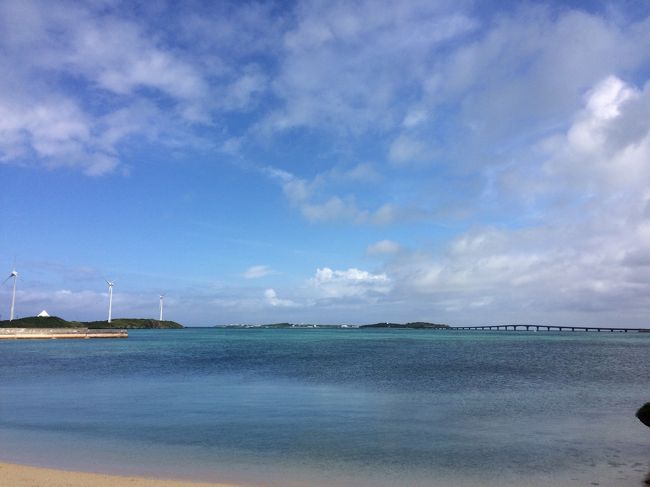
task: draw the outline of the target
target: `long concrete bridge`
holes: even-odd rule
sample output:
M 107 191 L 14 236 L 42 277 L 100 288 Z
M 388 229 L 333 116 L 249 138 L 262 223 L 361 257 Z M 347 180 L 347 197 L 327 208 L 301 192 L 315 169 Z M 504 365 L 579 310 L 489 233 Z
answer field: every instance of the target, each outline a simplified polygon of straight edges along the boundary
M 640 328 L 597 327 L 566 326 L 546 325 L 516 324 L 508 325 L 494 325 L 472 326 L 454 326 L 447 329 L 452 330 L 474 330 L 497 331 L 560 331 L 583 332 L 650 332 L 650 329 Z

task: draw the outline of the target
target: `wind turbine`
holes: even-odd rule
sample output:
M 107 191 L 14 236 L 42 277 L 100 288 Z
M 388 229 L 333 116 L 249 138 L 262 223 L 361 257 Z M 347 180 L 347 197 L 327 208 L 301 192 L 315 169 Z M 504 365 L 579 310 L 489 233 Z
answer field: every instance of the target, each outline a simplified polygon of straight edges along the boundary
M 13 287 L 11 304 L 10 313 L 10 320 L 8 321 L 13 321 L 14 317 L 15 303 L 16 287 L 16 283 L 18 276 L 18 274 L 14 267 L 9 276 L 3 281 L 3 285 L 8 280 L 12 278 L 13 278 Z
M 112 311 L 112 303 L 113 289 L 114 283 L 110 281 L 106 280 L 107 285 L 108 283 L 109 293 L 109 300 L 108 319 L 108 323 L 111 323 Z
M 163 321 L 163 307 L 165 294 L 160 294 L 159 297 L 160 306 L 159 321 Z

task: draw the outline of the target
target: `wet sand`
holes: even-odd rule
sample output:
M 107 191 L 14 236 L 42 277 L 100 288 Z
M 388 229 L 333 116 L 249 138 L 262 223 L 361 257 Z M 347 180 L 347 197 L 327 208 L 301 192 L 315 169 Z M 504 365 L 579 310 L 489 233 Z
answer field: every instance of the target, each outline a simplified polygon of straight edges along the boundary
M 245 487 L 231 484 L 204 483 L 176 480 L 166 480 L 136 477 L 129 477 L 77 472 L 27 466 L 4 463 L 0 463 L 0 487 L 86 487 L 90 486 L 97 487 Z

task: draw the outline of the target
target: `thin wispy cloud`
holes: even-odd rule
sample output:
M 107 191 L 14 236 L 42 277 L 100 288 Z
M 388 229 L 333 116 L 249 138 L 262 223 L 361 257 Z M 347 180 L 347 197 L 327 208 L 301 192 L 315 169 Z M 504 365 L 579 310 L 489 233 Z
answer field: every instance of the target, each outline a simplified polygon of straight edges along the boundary
M 245 279 L 257 279 L 274 274 L 276 272 L 268 266 L 266 265 L 256 265 L 248 268 L 242 275 Z

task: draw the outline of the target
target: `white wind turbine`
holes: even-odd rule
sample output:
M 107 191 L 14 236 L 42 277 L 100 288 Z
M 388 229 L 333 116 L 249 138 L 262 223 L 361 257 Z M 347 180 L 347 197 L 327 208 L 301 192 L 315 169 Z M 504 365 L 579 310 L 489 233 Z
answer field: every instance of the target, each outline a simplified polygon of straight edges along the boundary
M 112 303 L 113 289 L 114 283 L 110 281 L 106 280 L 107 285 L 108 283 L 109 293 L 109 298 L 108 319 L 108 323 L 111 323 L 112 313 Z
M 163 321 L 163 306 L 164 302 L 165 294 L 161 294 L 160 296 L 159 294 L 159 321 Z
M 14 317 L 15 303 L 16 287 L 16 283 L 18 276 L 18 274 L 14 267 L 9 276 L 3 281 L 3 285 L 8 280 L 12 278 L 13 278 L 13 285 L 11 305 L 10 312 L 10 320 L 8 321 L 13 321 Z

